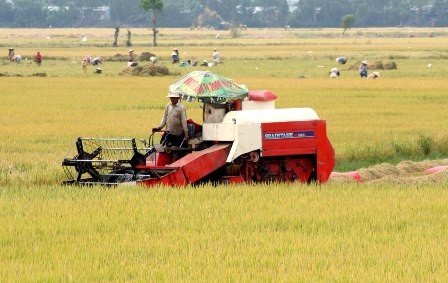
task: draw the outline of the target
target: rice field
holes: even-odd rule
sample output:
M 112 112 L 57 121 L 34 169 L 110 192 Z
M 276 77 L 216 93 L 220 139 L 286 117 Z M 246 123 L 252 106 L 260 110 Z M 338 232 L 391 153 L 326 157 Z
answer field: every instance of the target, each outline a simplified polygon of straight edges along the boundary
M 85 282 L 99 281 L 226 282 L 268 281 L 283 282 L 328 281 L 361 282 L 446 281 L 448 266 L 447 248 L 448 172 L 426 175 L 423 170 L 438 165 L 448 165 L 447 108 L 448 104 L 447 29 L 353 29 L 343 38 L 339 29 L 305 30 L 248 30 L 232 36 L 231 31 L 222 31 L 161 29 L 158 48 L 149 46 L 151 35 L 148 29 L 132 29 L 135 53 L 150 52 L 157 54 L 160 64 L 168 67 L 172 75 L 161 77 L 133 77 L 120 75 L 127 62 L 103 62 L 103 75 L 94 74 L 91 66 L 85 74 L 81 68 L 82 56 L 110 56 L 127 53 L 123 32 L 118 48 L 112 48 L 113 29 L 46 29 L 42 30 L 0 29 L 0 50 L 4 50 L 0 65 L 0 153 L 0 276 L 2 282 L 68 281 Z M 210 59 L 213 48 L 219 48 L 223 63 L 210 70 L 248 85 L 248 89 L 270 89 L 278 95 L 277 107 L 312 107 L 327 123 L 327 132 L 336 152 L 336 171 L 358 170 L 365 183 L 356 183 L 344 177 L 334 178 L 326 185 L 278 184 L 201 187 L 181 189 L 125 187 L 109 188 L 94 187 L 82 188 L 60 186 L 64 176 L 60 163 L 77 137 L 125 137 L 148 138 L 150 129 L 159 122 L 165 105 L 168 86 L 177 78 L 194 68 L 173 66 L 169 58 L 172 47 L 179 47 L 182 58 Z M 387 62 L 395 61 L 397 70 L 380 70 L 381 78 L 374 80 L 361 80 L 356 70 L 349 68 L 362 60 Z M 9 45 L 27 59 L 20 64 L 5 62 Z M 196 103 L 185 103 L 189 117 L 201 123 L 202 111 Z M 38 49 L 45 56 L 41 67 L 34 65 L 31 58 Z M 329 79 L 328 72 L 332 67 L 339 67 L 342 75 L 339 79 Z M 347 65 L 336 65 L 335 58 L 343 55 L 349 58 Z M 44 72 L 45 77 L 32 76 Z

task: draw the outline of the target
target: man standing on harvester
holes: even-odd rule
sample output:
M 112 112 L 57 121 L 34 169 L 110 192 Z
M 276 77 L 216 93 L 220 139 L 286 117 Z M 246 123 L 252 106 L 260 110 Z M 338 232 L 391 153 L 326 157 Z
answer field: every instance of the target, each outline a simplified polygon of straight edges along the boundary
M 180 101 L 179 102 L 180 97 L 178 93 L 169 93 L 168 98 L 170 98 L 170 102 L 166 105 L 164 114 L 162 118 L 161 123 L 159 126 L 152 129 L 153 133 L 162 129 L 166 126 L 166 132 L 162 135 L 161 144 L 168 146 L 187 146 L 188 142 L 188 136 L 187 119 L 186 110 Z

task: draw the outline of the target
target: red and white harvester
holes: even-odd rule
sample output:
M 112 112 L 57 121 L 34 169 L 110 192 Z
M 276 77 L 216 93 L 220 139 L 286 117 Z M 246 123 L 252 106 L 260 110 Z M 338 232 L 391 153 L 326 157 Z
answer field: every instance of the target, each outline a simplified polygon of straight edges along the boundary
M 246 97 L 230 103 L 221 104 L 203 103 L 203 124 L 188 121 L 189 135 L 188 146 L 170 147 L 153 143 L 154 134 L 150 136 L 149 141 L 132 138 L 127 139 L 103 138 L 78 138 L 62 163 L 68 179 L 65 183 L 86 184 L 135 184 L 149 186 L 159 185 L 178 186 L 194 185 L 207 182 L 218 183 L 289 182 L 297 181 L 308 183 L 312 182 L 323 183 L 328 180 L 335 164 L 334 150 L 327 137 L 325 120 L 320 119 L 312 108 L 295 108 L 275 109 L 276 95 L 269 91 L 250 91 Z

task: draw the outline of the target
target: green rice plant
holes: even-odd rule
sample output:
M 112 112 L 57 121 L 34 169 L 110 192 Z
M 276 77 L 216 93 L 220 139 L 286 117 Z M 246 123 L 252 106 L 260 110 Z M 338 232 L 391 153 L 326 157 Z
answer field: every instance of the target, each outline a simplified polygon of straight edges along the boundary
M 419 135 L 418 141 L 418 145 L 424 155 L 428 155 L 431 153 L 432 149 L 433 142 L 434 142 L 432 137 L 423 135 Z
M 404 143 L 400 143 L 396 141 L 392 141 L 392 147 L 393 147 L 396 154 L 400 156 L 411 156 L 415 155 L 415 151 L 412 147 L 412 144 L 408 142 Z
M 437 136 L 440 138 L 436 138 L 434 141 L 434 145 L 435 151 L 439 152 L 440 155 L 444 156 L 448 156 L 448 135 L 444 134 Z

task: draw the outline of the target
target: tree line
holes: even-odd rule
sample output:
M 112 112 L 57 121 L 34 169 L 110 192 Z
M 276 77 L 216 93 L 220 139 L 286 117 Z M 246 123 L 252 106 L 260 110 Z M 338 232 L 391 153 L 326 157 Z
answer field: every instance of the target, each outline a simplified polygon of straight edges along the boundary
M 75 0 L 0 0 L 0 27 L 40 28 L 45 27 L 114 27 L 118 26 L 133 27 L 148 27 L 153 25 L 155 15 L 158 27 L 181 27 L 228 28 L 232 26 L 263 27 L 341 27 L 343 18 L 348 15 L 352 15 L 353 27 L 419 26 L 448 26 L 448 0 L 329 0 L 224 0 Z M 162 3 L 160 10 L 144 9 L 144 1 L 151 5 Z

